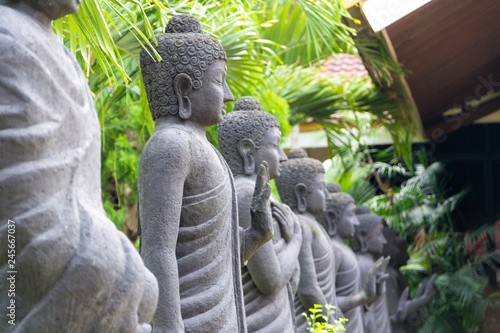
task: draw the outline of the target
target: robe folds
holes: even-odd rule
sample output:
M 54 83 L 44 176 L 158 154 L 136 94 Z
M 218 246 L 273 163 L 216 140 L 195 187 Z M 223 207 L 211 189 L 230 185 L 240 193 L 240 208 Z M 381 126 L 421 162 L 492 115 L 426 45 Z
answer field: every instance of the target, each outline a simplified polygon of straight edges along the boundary
M 236 196 L 233 177 L 225 161 L 219 153 L 214 148 L 226 172 L 223 182 L 214 188 L 204 193 L 183 198 L 182 204 L 181 217 L 176 250 L 176 255 L 179 274 L 179 288 L 182 318 L 186 332 L 199 333 L 209 332 L 234 333 L 246 333 L 246 327 L 242 291 L 238 217 Z M 200 220 L 200 211 L 204 211 L 203 220 Z M 199 257 L 205 258 L 200 262 Z
M 148 332 L 151 328 L 149 324 L 156 306 L 158 290 L 156 280 L 145 267 L 138 253 L 130 242 L 107 217 L 102 205 L 100 167 L 100 133 L 98 117 L 84 76 L 77 62 L 51 31 L 50 25 L 44 25 L 24 12 L 0 3 L 0 279 L 0 308 L 5 309 L 8 304 L 6 273 L 12 268 L 8 266 L 7 247 L 8 220 L 14 220 L 16 245 L 15 250 L 16 288 L 15 293 L 16 315 L 15 326 L 6 324 L 5 311 L 0 312 L 0 332 Z
M 358 262 L 354 253 L 350 248 L 343 244 L 335 244 L 332 242 L 335 251 L 342 253 L 342 259 L 337 272 L 336 281 L 336 292 L 338 297 L 346 297 L 355 295 L 361 291 L 360 272 Z M 364 329 L 362 315 L 362 306 L 358 306 L 345 312 L 345 316 L 348 320 L 344 325 L 347 332 L 356 333 L 364 333 Z

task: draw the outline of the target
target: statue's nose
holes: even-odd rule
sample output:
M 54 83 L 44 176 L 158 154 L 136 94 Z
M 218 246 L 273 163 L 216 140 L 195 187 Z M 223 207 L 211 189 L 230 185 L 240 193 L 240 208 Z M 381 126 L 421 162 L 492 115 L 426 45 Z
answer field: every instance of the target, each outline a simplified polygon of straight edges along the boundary
M 224 103 L 230 102 L 235 100 L 234 97 L 231 92 L 226 82 L 224 80 L 224 87 L 223 85 L 224 93 Z

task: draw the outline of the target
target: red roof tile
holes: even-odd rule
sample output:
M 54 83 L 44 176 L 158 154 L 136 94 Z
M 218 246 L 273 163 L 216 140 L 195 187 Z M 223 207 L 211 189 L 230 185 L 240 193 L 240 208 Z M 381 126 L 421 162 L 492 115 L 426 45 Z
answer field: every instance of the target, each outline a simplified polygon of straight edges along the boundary
M 357 55 L 345 54 L 341 53 L 334 56 L 331 56 L 326 59 L 321 61 L 321 72 L 329 75 L 333 77 L 338 76 L 352 77 L 351 76 L 369 77 L 369 73 L 364 66 L 361 59 Z

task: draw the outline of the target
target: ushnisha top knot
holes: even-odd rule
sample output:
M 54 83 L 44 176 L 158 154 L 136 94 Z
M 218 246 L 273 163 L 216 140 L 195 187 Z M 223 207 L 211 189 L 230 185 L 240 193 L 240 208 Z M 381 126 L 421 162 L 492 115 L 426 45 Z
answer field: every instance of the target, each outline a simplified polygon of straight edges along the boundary
M 176 15 L 172 17 L 168 23 L 164 33 L 203 33 L 199 21 L 194 17 L 190 15 L 183 14 L 179 15 Z
M 233 111 L 261 111 L 262 109 L 260 102 L 255 98 L 250 96 L 243 96 L 238 99 L 235 103 Z
M 331 182 L 326 184 L 326 189 L 327 189 L 329 193 L 338 193 L 342 192 L 341 189 L 340 185 L 337 183 Z
M 307 153 L 304 149 L 300 148 L 294 148 L 289 151 L 288 156 L 287 154 L 288 159 L 295 159 L 304 158 L 308 158 L 308 154 Z

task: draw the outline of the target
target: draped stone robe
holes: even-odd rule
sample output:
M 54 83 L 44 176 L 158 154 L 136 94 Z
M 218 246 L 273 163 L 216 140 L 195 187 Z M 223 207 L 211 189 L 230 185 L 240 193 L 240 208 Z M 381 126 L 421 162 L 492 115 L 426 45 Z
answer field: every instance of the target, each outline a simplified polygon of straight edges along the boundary
M 386 294 L 383 294 L 374 301 L 373 303 L 364 305 L 365 311 L 363 315 L 363 319 L 365 328 L 365 333 L 391 333 L 392 331 L 389 316 Z M 364 281 L 370 268 L 375 264 L 373 258 L 370 254 L 364 253 L 366 254 L 357 254 L 358 261 L 362 278 L 362 284 Z
M 404 290 L 408 285 L 407 281 L 398 268 L 389 265 L 386 272 L 390 275 L 386 283 L 386 297 L 388 308 L 389 317 L 390 316 L 394 315 L 397 311 L 399 299 Z M 392 330 L 393 333 L 414 333 L 415 329 L 411 323 L 410 317 L 411 318 L 417 314 L 410 314 L 404 321 L 400 322 L 391 322 Z
M 256 332 L 265 333 L 295 333 L 294 305 L 293 300 L 294 295 L 290 281 L 281 290 L 274 294 L 267 295 L 261 292 L 254 282 L 246 265 L 242 269 L 242 280 L 244 296 L 245 310 L 246 319 L 249 333 Z M 249 210 L 256 182 L 245 179 L 238 182 L 236 187 L 238 196 L 239 215 L 243 209 Z M 263 245 L 263 247 L 272 247 L 277 255 L 286 250 L 286 244 L 277 221 L 273 218 L 273 240 Z M 258 255 L 249 259 L 249 262 L 259 259 Z M 271 196 L 272 201 L 279 203 L 275 197 Z M 256 254 L 263 249 L 261 247 Z
M 361 289 L 361 279 L 359 266 L 354 251 L 346 245 L 332 239 L 331 243 L 335 254 L 337 267 L 338 266 L 336 274 L 336 292 L 338 297 L 344 296 L 346 297 L 356 295 Z M 362 310 L 361 306 L 358 306 L 344 313 L 348 321 L 345 325 L 346 331 L 352 333 L 364 333 L 364 330 L 362 316 Z
M 209 332 L 232 333 L 246 333 L 246 327 L 241 279 L 240 230 L 238 223 L 238 210 L 233 178 L 229 168 L 222 156 L 208 141 L 200 139 L 182 124 L 171 124 L 160 128 L 158 124 L 142 153 L 138 184 L 138 194 L 140 207 L 141 253 L 148 267 L 158 265 L 160 249 L 172 244 L 162 243 L 162 237 L 154 242 L 144 236 L 159 233 L 156 229 L 160 224 L 178 225 L 175 257 L 178 273 L 178 289 L 182 324 L 186 333 L 204 333 Z M 189 160 L 189 178 L 184 179 L 179 221 L 173 216 L 158 217 L 156 209 L 163 204 L 160 200 L 170 200 L 156 197 L 155 187 L 161 187 L 168 183 L 168 179 L 171 175 L 152 168 L 151 162 L 158 153 L 158 149 L 165 151 L 168 157 L 164 163 L 170 163 L 177 168 L 177 161 L 170 156 L 165 142 L 174 142 L 177 147 L 186 147 L 184 152 Z M 168 293 L 176 293 L 176 286 L 169 284 L 161 286 Z M 154 182 L 149 178 L 155 172 Z M 190 193 L 185 192 L 189 186 Z M 159 303 L 163 302 L 160 295 Z
M 301 214 L 296 214 L 302 227 L 303 235 L 303 240 L 301 253 L 299 256 L 299 262 L 301 271 L 308 270 L 309 260 L 313 260 L 313 272 L 315 279 L 307 282 L 317 286 L 321 292 L 327 304 L 337 307 L 335 310 L 336 311 L 335 318 L 343 317 L 341 311 L 337 306 L 335 286 L 335 259 L 328 235 L 322 226 L 314 219 L 309 218 Z M 295 299 L 295 315 L 297 328 L 297 332 L 305 332 L 307 329 L 307 323 L 306 319 L 302 314 L 310 315 L 309 308 L 306 308 L 301 301 L 301 295 L 306 290 L 301 290 L 301 286 L 302 282 L 300 282 Z M 304 252 L 309 254 L 303 257 Z M 303 275 L 301 274 L 301 280 Z
M 183 198 L 181 217 L 176 254 L 179 273 L 179 286 L 181 301 L 181 309 L 186 332 L 246 332 L 246 326 L 244 321 L 240 267 L 239 230 L 237 216 L 236 198 L 233 178 L 225 161 L 219 153 L 214 149 L 224 167 L 224 181 L 210 191 L 197 195 Z M 207 212 L 203 221 L 199 220 L 199 210 Z M 209 310 L 204 311 L 200 310 L 193 316 L 200 304 Z M 199 256 L 206 260 L 199 261 Z
M 50 23 L 43 25 L 24 12 L 0 4 L 0 284 L 0 332 L 147 332 L 156 305 L 157 289 L 156 280 L 146 268 L 134 247 L 107 217 L 101 202 L 100 132 L 98 119 L 86 81 L 75 59 L 52 33 Z M 15 220 L 16 254 L 15 260 L 16 278 L 16 326 L 8 325 L 4 314 L 8 303 L 6 273 L 9 269 L 7 265 L 7 219 Z

